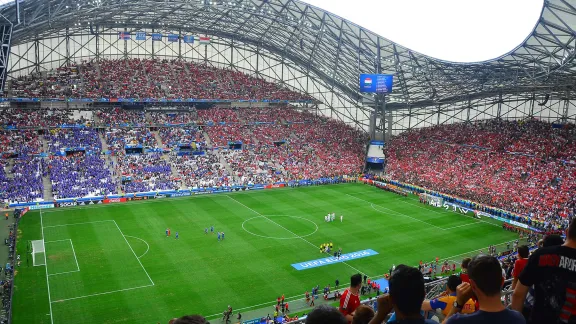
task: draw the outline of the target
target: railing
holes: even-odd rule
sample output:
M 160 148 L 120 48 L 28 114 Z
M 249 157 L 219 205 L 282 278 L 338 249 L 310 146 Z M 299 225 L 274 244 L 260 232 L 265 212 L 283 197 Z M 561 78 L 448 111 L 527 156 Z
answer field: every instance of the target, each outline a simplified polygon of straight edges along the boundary
M 426 299 L 433 299 L 439 296 L 443 292 L 445 291 L 446 286 L 447 278 L 443 278 L 426 284 L 425 286 L 426 292 Z M 511 288 L 512 279 L 504 281 L 502 293 L 502 301 L 504 305 L 508 308 L 511 304 L 511 298 L 513 291 Z M 372 306 L 371 304 L 376 301 L 377 297 L 371 299 L 362 301 L 361 304 L 364 305 Z M 304 317 L 297 320 L 288 323 L 301 324 L 305 323 L 306 317 Z M 256 324 L 261 322 L 257 319 L 252 320 L 243 322 L 245 324 Z M 387 318 L 385 322 L 389 319 Z

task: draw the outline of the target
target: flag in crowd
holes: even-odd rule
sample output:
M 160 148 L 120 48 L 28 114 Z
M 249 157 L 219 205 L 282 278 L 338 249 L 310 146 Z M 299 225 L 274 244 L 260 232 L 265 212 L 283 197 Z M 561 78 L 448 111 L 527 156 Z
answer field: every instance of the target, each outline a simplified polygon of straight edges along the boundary
M 184 43 L 191 43 L 193 44 L 195 40 L 195 37 L 192 35 L 184 35 L 183 38 Z
M 129 40 L 131 39 L 130 34 L 129 32 L 119 32 L 119 39 L 124 40 Z

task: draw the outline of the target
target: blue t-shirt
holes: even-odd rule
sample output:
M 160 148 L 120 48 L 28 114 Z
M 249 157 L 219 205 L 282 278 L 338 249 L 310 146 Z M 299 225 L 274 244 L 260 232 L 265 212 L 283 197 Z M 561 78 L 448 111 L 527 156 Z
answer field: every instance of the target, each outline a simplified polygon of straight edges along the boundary
M 478 311 L 472 314 L 456 314 L 449 318 L 446 324 L 482 324 L 486 323 L 495 324 L 525 324 L 526 322 L 523 316 L 518 312 L 508 309 L 498 312 L 492 312 Z

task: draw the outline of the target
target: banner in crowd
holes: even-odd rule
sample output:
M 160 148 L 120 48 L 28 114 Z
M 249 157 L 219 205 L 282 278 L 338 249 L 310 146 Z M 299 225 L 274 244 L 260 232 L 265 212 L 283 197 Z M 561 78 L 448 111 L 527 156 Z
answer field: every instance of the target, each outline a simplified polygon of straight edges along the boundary
M 152 38 L 152 41 L 161 41 L 162 39 L 162 34 L 158 33 L 153 33 L 151 34 Z
M 382 157 L 367 157 L 365 162 L 378 164 L 383 164 L 385 161 L 386 160 Z
M 211 39 L 208 37 L 199 37 L 199 44 L 204 45 L 209 45 L 211 43 Z
M 136 32 L 136 37 L 135 39 L 139 41 L 146 40 L 146 33 L 144 32 Z
M 176 34 L 169 34 L 167 37 L 168 42 L 178 42 L 179 38 L 180 37 Z

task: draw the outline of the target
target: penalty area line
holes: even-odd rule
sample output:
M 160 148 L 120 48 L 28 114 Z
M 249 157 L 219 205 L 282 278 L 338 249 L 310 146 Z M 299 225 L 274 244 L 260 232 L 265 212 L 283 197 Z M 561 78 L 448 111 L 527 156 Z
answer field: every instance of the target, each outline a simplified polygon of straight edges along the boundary
M 58 303 L 73 300 L 81 299 L 90 297 L 103 295 L 132 290 L 140 289 L 149 287 L 153 287 L 155 285 L 144 285 L 146 286 L 142 286 L 136 287 L 123 289 L 112 291 L 87 295 L 76 297 L 69 298 L 56 300 L 51 302 L 52 303 Z

